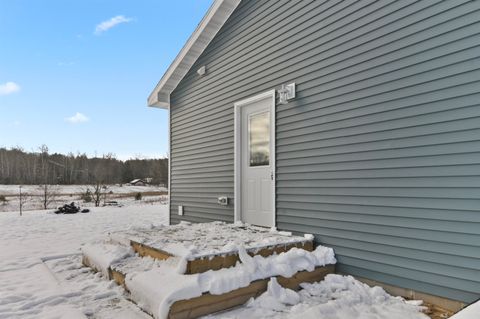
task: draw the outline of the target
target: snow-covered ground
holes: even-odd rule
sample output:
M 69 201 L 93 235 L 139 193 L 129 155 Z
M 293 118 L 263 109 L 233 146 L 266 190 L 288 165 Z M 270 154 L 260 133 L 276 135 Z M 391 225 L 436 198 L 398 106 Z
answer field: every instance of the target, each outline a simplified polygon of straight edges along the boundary
M 67 306 L 87 312 L 101 311 L 109 302 L 122 303 L 122 290 L 113 284 L 102 279 L 99 275 L 90 273 L 88 269 L 81 266 L 80 248 L 86 242 L 103 239 L 107 233 L 133 227 L 145 227 L 167 223 L 167 205 L 132 205 L 132 206 L 94 208 L 89 214 L 58 215 L 44 211 L 29 211 L 20 217 L 17 212 L 0 213 L 0 318 L 61 318 L 65 312 L 65 319 L 72 317 Z M 49 268 L 65 275 L 67 285 L 59 285 Z M 68 258 L 56 258 L 67 255 L 73 255 Z
M 129 204 L 135 201 L 135 194 L 142 193 L 142 201 L 147 202 L 166 202 L 166 197 L 167 189 L 163 187 L 155 186 L 136 186 L 118 185 L 109 185 L 105 192 L 107 201 L 116 201 L 121 204 Z M 49 187 L 49 193 L 55 194 L 52 197 L 52 203 L 48 204 L 50 209 L 68 203 L 74 202 L 83 206 L 88 207 L 94 206 L 93 202 L 86 203 L 81 199 L 81 195 L 85 193 L 88 188 L 92 191 L 92 185 L 53 185 Z M 24 195 L 25 201 L 23 210 L 37 210 L 43 208 L 42 195 L 45 191 L 41 186 L 35 185 L 22 185 L 22 194 Z M 0 195 L 6 196 L 6 202 L 0 202 L 0 212 L 15 211 L 19 209 L 19 190 L 20 185 L 4 185 L 0 184 Z
M 103 241 L 108 233 L 141 227 L 152 228 L 167 223 L 167 205 L 131 205 L 131 206 L 94 208 L 90 214 L 57 215 L 44 211 L 36 211 L 26 212 L 21 218 L 17 212 L 0 213 L 0 319 L 34 318 L 47 319 L 144 319 L 151 318 L 127 300 L 123 289 L 106 280 L 101 273 L 95 273 L 81 264 L 80 248 L 86 243 Z M 206 318 L 278 318 L 379 319 L 383 318 L 402 319 L 423 319 L 427 317 L 420 312 L 421 308 L 415 302 L 406 302 L 402 299 L 389 296 L 380 288 L 371 288 L 350 277 L 331 275 L 324 282 L 315 284 L 306 284 L 301 292 L 296 292 L 279 287 L 275 280 L 270 281 L 268 292 L 239 308 Z M 258 266 L 248 262 L 242 267 L 267 269 L 274 268 L 263 265 L 268 261 L 258 260 Z M 226 278 L 229 270 L 222 270 Z M 212 277 L 216 273 L 210 272 L 208 276 Z
M 303 289 L 298 292 L 283 288 L 275 280 L 271 280 L 268 285 L 268 290 L 258 298 L 235 310 L 205 317 L 205 319 L 276 318 L 283 319 L 406 319 L 428 319 L 428 317 L 419 311 L 419 301 L 406 302 L 401 298 L 389 296 L 381 287 L 371 287 L 356 280 L 352 277 L 330 274 L 321 283 L 302 284 Z
M 150 186 L 134 186 L 122 185 L 119 184 L 115 185 L 108 185 L 108 191 L 111 191 L 116 194 L 125 194 L 139 192 L 148 192 L 167 191 L 167 189 L 163 187 L 148 185 Z M 62 194 L 79 194 L 85 191 L 89 187 L 93 187 L 90 185 L 58 185 L 59 192 Z M 17 195 L 19 191 L 19 185 L 6 185 L 0 184 L 0 194 L 5 195 Z M 22 185 L 22 191 L 30 194 L 41 195 L 43 190 L 37 185 Z

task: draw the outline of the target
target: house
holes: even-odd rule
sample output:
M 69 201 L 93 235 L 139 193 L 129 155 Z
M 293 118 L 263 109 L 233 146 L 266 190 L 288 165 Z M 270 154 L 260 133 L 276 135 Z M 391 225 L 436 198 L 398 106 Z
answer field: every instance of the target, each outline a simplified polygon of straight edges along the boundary
M 130 182 L 129 183 L 130 186 L 146 186 L 148 184 L 145 180 L 141 179 L 135 179 Z
M 240 221 L 289 231 L 315 234 L 316 240 L 334 248 L 339 260 L 338 270 L 371 283 L 378 283 L 398 293 L 454 306 L 471 303 L 480 296 L 480 1 L 338 1 L 216 0 L 149 97 L 148 105 L 168 110 L 170 142 L 170 222 Z

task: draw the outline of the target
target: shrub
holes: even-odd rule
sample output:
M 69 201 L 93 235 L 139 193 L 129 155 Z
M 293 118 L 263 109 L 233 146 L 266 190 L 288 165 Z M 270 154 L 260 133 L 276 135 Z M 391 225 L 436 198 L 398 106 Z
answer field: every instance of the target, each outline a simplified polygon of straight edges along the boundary
M 139 192 L 135 194 L 135 200 L 141 200 L 142 198 L 142 193 Z
M 92 193 L 91 193 L 90 189 L 88 189 L 81 195 L 81 199 L 86 203 L 89 203 L 93 201 Z

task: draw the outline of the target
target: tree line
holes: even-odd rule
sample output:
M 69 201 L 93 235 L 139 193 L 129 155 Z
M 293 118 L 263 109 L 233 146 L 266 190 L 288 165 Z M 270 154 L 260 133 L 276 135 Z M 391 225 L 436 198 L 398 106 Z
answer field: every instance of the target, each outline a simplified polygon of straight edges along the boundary
M 106 154 L 101 157 L 88 158 L 86 154 L 76 154 L 70 153 L 66 155 L 56 153 L 50 154 L 47 145 L 41 145 L 37 151 L 27 152 L 20 147 L 9 148 L 0 148 L 0 184 L 50 185 L 91 184 L 99 183 L 106 184 L 112 184 L 127 183 L 134 179 L 152 178 L 151 184 L 168 185 L 168 159 L 133 159 L 122 161 L 116 158 L 114 154 Z

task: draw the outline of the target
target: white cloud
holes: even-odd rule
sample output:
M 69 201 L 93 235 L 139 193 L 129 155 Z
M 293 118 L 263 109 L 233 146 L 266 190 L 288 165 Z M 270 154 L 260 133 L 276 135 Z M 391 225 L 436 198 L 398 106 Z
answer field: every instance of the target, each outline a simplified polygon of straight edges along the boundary
M 60 67 L 72 66 L 76 63 L 72 61 L 66 62 L 61 61 L 56 64 Z
M 0 84 L 0 95 L 7 95 L 21 91 L 20 90 L 20 86 L 17 84 L 13 82 L 7 82 L 3 84 Z
M 65 120 L 73 124 L 75 124 L 87 122 L 89 121 L 89 118 L 83 114 L 78 112 L 76 114 L 71 117 L 66 118 Z
M 118 16 L 113 17 L 108 20 L 102 22 L 96 26 L 95 30 L 95 34 L 98 35 L 122 23 L 127 23 L 132 21 L 133 19 L 132 18 L 128 18 L 122 15 L 118 15 Z

